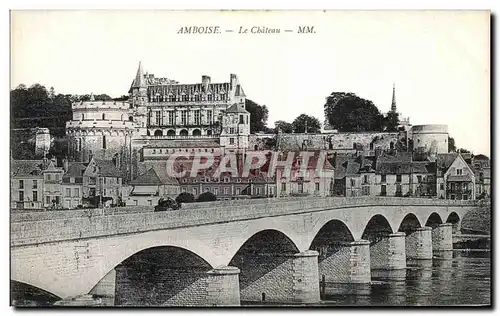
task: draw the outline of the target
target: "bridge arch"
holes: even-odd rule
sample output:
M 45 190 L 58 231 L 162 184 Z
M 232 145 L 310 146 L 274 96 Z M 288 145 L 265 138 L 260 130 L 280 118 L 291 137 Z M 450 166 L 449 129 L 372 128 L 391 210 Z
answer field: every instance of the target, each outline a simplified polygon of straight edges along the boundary
M 461 223 L 461 219 L 459 215 L 455 212 L 451 212 L 448 216 L 446 222 L 447 223 L 451 223 L 453 228 L 453 232 L 454 234 L 459 232 L 460 231 Z
M 354 237 L 351 231 L 347 225 L 342 220 L 336 219 L 332 219 L 323 225 L 314 235 L 314 237 L 309 246 L 309 249 L 318 251 L 320 258 L 326 253 L 331 252 L 332 248 L 336 249 L 346 243 L 354 241 Z
M 132 255 L 115 267 L 116 275 L 115 304 L 119 306 L 136 306 L 140 305 L 151 306 L 169 305 L 173 302 L 183 301 L 187 296 L 191 299 L 201 299 L 195 294 L 205 287 L 206 273 L 214 268 L 203 258 L 184 248 L 168 246 L 160 246 L 145 249 Z
M 279 290 L 285 280 L 291 272 L 292 264 L 290 259 L 294 254 L 299 253 L 299 249 L 293 241 L 286 235 L 278 230 L 270 229 L 260 231 L 249 238 L 245 242 L 238 250 L 229 263 L 229 266 L 240 268 L 239 280 L 241 300 L 257 301 L 274 300 L 280 295 Z
M 11 302 L 13 306 L 50 306 L 57 301 L 58 301 L 62 298 L 40 287 L 30 284 L 15 280 L 11 280 L 11 285 L 10 289 L 11 297 Z
M 370 218 L 370 219 L 366 224 L 363 230 L 363 235 L 362 233 L 361 239 L 368 240 L 375 242 L 379 240 L 380 238 L 385 237 L 394 232 L 394 230 L 389 221 L 385 216 L 380 214 L 376 214 Z
M 438 213 L 434 212 L 430 214 L 427 219 L 426 222 L 425 226 L 434 228 L 443 223 L 441 216 Z
M 413 231 L 418 228 L 421 228 L 422 226 L 419 219 L 417 217 L 414 213 L 408 213 L 402 220 L 399 226 L 398 231 L 401 232 L 409 233 Z

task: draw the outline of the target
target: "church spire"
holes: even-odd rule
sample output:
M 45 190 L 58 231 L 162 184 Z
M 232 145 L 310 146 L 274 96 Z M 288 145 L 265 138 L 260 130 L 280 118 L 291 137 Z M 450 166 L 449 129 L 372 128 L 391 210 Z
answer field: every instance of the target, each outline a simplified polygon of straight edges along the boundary
M 391 110 L 392 112 L 396 112 L 397 110 L 396 104 L 395 87 L 395 83 L 393 83 L 393 93 L 392 97 Z
M 93 92 L 91 92 L 90 97 L 90 101 L 95 101 L 95 98 Z
M 139 60 L 139 64 L 136 76 L 134 82 L 133 87 L 142 87 L 146 86 L 144 76 L 142 65 L 142 64 Z

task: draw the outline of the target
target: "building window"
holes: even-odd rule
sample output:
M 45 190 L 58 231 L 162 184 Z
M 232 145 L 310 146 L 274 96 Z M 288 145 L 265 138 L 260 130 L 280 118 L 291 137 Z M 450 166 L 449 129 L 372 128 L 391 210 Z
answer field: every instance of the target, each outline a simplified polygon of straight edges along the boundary
M 207 110 L 207 121 L 210 125 L 211 122 L 212 124 L 213 116 L 212 110 Z
M 244 124 L 244 115 L 242 114 L 240 114 L 239 119 L 239 124 Z
M 32 193 L 33 201 L 36 202 L 38 201 L 38 191 L 33 191 Z
M 105 114 L 103 112 L 102 116 L 102 120 L 105 120 Z
M 368 181 L 368 175 L 364 175 L 364 182 L 362 183 L 366 184 L 370 183 Z
M 19 180 L 19 189 L 24 189 L 24 180 Z
M 65 196 L 67 197 L 71 197 L 71 189 L 70 188 L 66 188 L 65 191 Z
M 133 200 L 134 205 L 137 206 L 138 204 L 138 200 Z
M 232 127 L 229 128 L 229 133 L 232 134 L 236 133 L 235 132 L 235 129 Z
M 454 191 L 455 191 L 455 183 L 451 183 L 450 186 L 451 184 L 451 190 Z
M 396 194 L 394 195 L 398 196 L 402 196 L 402 186 L 399 184 L 397 184 L 396 187 Z
M 38 182 L 37 180 L 33 180 L 33 189 L 37 189 L 38 188 L 38 184 L 37 186 Z
M 442 183 L 440 183 L 440 190 L 444 190 L 444 184 Z
M 82 149 L 82 141 L 79 137 L 79 139 L 77 139 L 78 151 L 81 151 Z
M 381 188 L 381 196 L 386 196 L 387 194 L 387 189 L 386 185 L 382 185 Z
M 396 175 L 396 182 L 401 182 L 402 180 L 402 175 Z
M 229 141 L 230 145 L 234 145 L 235 141 L 234 142 L 234 138 L 230 138 Z
M 298 183 L 298 193 L 303 193 L 303 183 Z
M 456 172 L 457 175 L 462 175 L 462 169 L 457 169 Z
M 384 183 L 386 182 L 386 175 L 384 174 L 385 175 L 381 175 L 381 182 Z
M 156 111 L 155 113 L 156 119 L 156 125 L 162 125 L 161 118 L 161 113 L 160 111 Z
M 236 195 L 240 195 L 241 194 L 241 190 L 242 189 L 238 188 L 236 190 Z
M 182 112 L 181 110 L 181 123 L 182 125 L 186 125 L 187 123 L 187 111 L 183 110 Z
M 368 186 L 364 186 L 362 189 L 363 195 L 370 195 L 370 187 Z
M 73 191 L 73 195 L 74 197 L 78 197 L 80 196 L 79 192 L 79 188 L 74 188 Z
M 463 191 L 468 190 L 468 183 L 463 183 Z
M 468 195 L 464 194 L 463 196 L 463 200 L 468 200 Z
M 351 185 L 351 187 L 354 187 L 356 184 L 355 179 L 350 179 Z
M 195 110 L 194 113 L 194 124 L 196 125 L 200 125 L 200 110 Z
M 321 183 L 317 182 L 315 184 L 315 190 L 317 193 L 320 189 L 320 184 Z
M 216 197 L 219 193 L 219 188 L 214 188 L 214 195 L 216 195 Z
M 198 192 L 197 188 L 193 188 L 193 194 L 195 197 L 198 193 Z
M 23 191 L 19 191 L 19 201 L 24 201 L 24 192 Z
M 286 183 L 282 182 L 284 183 L 281 183 L 281 190 L 282 192 L 286 192 Z
M 51 204 L 50 196 L 46 196 L 46 204 Z
M 455 200 L 455 195 L 453 194 L 451 194 L 450 197 L 451 200 Z
M 422 177 L 423 176 L 419 175 L 417 177 L 417 182 L 420 183 L 422 182 Z
M 106 136 L 103 135 L 103 139 L 102 148 L 105 149 L 106 149 Z
M 148 200 L 147 203 L 148 201 L 148 206 L 152 206 L 152 200 Z

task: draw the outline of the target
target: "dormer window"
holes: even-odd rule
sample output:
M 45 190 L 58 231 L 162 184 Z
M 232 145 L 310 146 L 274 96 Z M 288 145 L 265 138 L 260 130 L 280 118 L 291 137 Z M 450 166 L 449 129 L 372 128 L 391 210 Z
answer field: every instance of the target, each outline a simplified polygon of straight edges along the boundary
M 457 176 L 458 175 L 462 175 L 462 169 L 456 169 Z

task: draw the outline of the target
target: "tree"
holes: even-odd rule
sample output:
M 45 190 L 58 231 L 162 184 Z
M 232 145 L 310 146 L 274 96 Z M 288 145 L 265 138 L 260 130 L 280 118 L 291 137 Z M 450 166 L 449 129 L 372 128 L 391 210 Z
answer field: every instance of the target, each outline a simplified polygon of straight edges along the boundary
M 123 95 L 117 98 L 114 98 L 111 100 L 116 101 L 125 101 L 129 100 L 129 96 L 127 95 Z
M 310 116 L 306 114 L 301 114 L 292 122 L 293 128 L 295 133 L 304 133 L 306 130 L 306 125 L 307 127 L 307 133 L 319 133 L 321 129 L 321 125 L 320 121 L 316 118 L 312 116 Z
M 390 132 L 394 132 L 398 131 L 399 119 L 399 114 L 396 112 L 391 111 L 387 113 L 387 114 L 384 118 L 384 123 L 385 131 Z
M 283 121 L 279 120 L 281 121 L 277 121 L 273 124 L 275 124 L 275 131 L 277 134 L 278 130 L 280 130 L 284 133 L 293 133 L 294 128 L 293 124 Z
M 249 99 L 245 99 L 245 107 L 248 112 L 250 112 L 250 133 L 261 132 L 266 131 L 266 127 L 269 113 L 268 108 L 264 105 L 260 105 Z
M 209 192 L 205 192 L 201 194 L 200 194 L 196 200 L 196 202 L 205 202 L 216 201 L 217 199 L 215 195 L 213 193 Z
M 459 148 L 457 151 L 457 152 L 462 153 L 471 153 L 471 151 L 463 148 Z
M 456 152 L 456 147 L 454 138 L 453 138 L 449 136 L 448 137 L 448 152 Z
M 186 192 L 181 192 L 175 199 L 175 200 L 178 204 L 185 203 L 191 203 L 195 201 L 194 195 L 190 193 Z
M 353 132 L 376 131 L 382 131 L 384 126 L 383 122 L 384 118 L 376 106 L 370 100 L 366 100 L 357 96 L 353 93 L 337 92 L 333 92 L 327 99 L 324 109 L 325 116 L 331 126 L 341 132 Z

